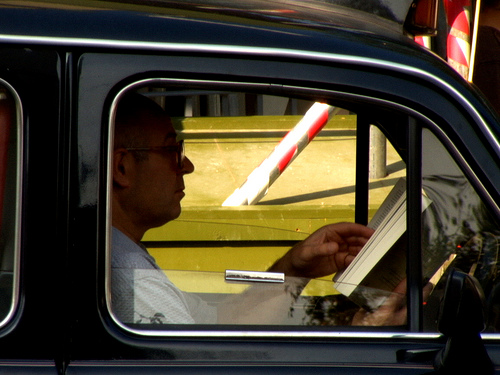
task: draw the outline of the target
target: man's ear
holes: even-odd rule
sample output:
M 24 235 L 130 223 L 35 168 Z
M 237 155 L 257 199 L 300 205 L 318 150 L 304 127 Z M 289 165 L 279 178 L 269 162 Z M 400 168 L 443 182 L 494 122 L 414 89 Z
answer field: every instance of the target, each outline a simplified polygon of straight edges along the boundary
M 112 170 L 113 176 L 113 184 L 120 187 L 124 188 L 129 187 L 131 183 L 132 174 L 133 161 L 133 157 L 131 153 L 124 149 L 115 149 L 113 155 L 113 166 Z

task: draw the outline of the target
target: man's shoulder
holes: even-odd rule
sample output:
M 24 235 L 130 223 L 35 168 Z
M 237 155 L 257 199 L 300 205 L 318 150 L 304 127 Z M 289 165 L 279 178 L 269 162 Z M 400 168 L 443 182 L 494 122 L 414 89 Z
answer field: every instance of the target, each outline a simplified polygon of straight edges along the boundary
M 153 257 L 150 256 L 145 248 L 137 244 L 122 232 L 119 230 L 113 227 L 112 232 L 112 268 L 153 269 L 159 269 Z

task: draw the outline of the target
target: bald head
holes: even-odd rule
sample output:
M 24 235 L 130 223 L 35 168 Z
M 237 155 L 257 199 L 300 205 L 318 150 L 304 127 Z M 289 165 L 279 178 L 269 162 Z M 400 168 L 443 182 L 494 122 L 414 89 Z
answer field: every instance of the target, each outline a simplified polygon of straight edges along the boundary
M 114 226 L 138 243 L 147 229 L 163 225 L 167 222 L 176 219 L 181 213 L 181 201 L 185 194 L 184 175 L 193 172 L 194 166 L 188 158 L 182 156 L 182 163 L 179 167 L 180 152 L 178 146 L 177 136 L 169 117 L 159 105 L 146 97 L 134 93 L 125 95 L 118 104 L 115 119 L 115 141 L 113 153 L 112 172 L 113 177 L 112 200 L 112 222 Z
M 147 127 L 158 121 L 170 124 L 170 119 L 163 109 L 154 101 L 142 95 L 136 93 L 132 93 L 124 96 L 120 101 L 117 107 L 115 122 L 115 131 L 114 148 L 142 147 L 147 146 Z

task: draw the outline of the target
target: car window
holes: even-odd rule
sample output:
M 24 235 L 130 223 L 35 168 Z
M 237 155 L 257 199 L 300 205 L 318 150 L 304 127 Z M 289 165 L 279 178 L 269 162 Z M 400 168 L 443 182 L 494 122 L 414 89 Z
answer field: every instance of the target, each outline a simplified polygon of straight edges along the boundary
M 449 147 L 433 134 L 436 125 L 416 122 L 422 134 L 421 149 L 416 155 L 409 155 L 407 143 L 409 116 L 396 110 L 378 109 L 370 105 L 348 101 L 325 103 L 312 98 L 276 96 L 268 93 L 175 89 L 163 88 L 143 88 L 132 94 L 123 92 L 122 101 L 138 95 L 155 103 L 169 114 L 175 138 L 147 138 L 144 131 L 127 138 L 117 135 L 123 125 L 115 125 L 111 178 L 112 194 L 110 308 L 119 322 L 135 329 L 169 329 L 180 324 L 277 325 L 318 327 L 377 326 L 389 325 L 398 330 L 408 330 L 406 307 L 406 268 L 408 257 L 407 210 L 422 210 L 416 216 L 422 220 L 422 241 L 415 246 L 421 252 L 423 287 L 431 280 L 434 287 L 424 287 L 424 330 L 435 332 L 437 312 L 446 272 L 453 267 L 463 268 L 460 252 L 470 254 L 462 235 L 480 234 L 496 221 L 479 217 L 478 213 L 488 211 L 462 170 L 450 154 Z M 345 222 L 367 225 L 375 231 L 362 254 L 357 256 L 348 268 L 316 277 L 268 272 L 295 245 L 326 225 Z M 115 157 L 125 158 L 129 154 L 133 165 L 169 159 L 168 167 L 183 171 L 174 187 L 164 171 L 151 169 L 150 174 L 135 171 L 141 182 L 131 190 L 141 195 L 141 189 L 148 189 L 147 199 L 130 204 L 131 196 L 114 194 L 118 189 L 129 190 Z M 151 213 L 170 203 L 157 183 L 161 181 L 177 198 L 178 207 L 164 224 L 152 225 L 152 216 L 137 236 L 115 220 L 115 212 L 122 214 L 125 206 L 135 212 Z M 408 183 L 419 185 L 419 207 L 408 206 L 406 198 Z M 422 167 L 420 181 L 407 174 L 408 163 Z M 381 314 L 389 305 L 391 316 Z M 115 107 L 116 124 L 121 123 Z
M 194 166 L 194 172 L 184 175 L 184 195 L 180 217 L 146 232 L 141 242 L 148 252 L 147 264 L 139 268 L 126 264 L 113 268 L 112 290 L 117 294 L 126 294 L 128 298 L 114 299 L 113 307 L 118 318 L 127 323 L 217 323 L 232 308 L 215 314 L 212 305 L 235 306 L 225 301 L 239 300 L 238 306 L 256 306 L 256 300 L 266 301 L 265 293 L 281 295 L 284 311 L 295 311 L 278 317 L 271 313 L 269 319 L 274 324 L 321 325 L 321 315 L 332 324 L 348 324 L 359 307 L 340 294 L 333 286 L 332 273 L 315 280 L 287 277 L 285 282 L 263 282 L 258 276 L 252 284 L 253 273 L 266 271 L 297 242 L 329 223 L 355 221 L 356 191 L 357 115 L 349 110 L 308 100 L 248 93 L 212 92 L 179 92 L 141 90 L 143 96 L 152 98 L 169 111 L 178 139 L 184 141 L 186 155 Z M 372 216 L 393 187 L 405 174 L 405 164 L 394 148 L 372 127 L 372 178 L 367 194 L 366 217 Z M 176 319 L 143 305 L 146 314 L 136 314 L 130 307 L 131 299 L 137 306 L 145 304 L 140 294 L 155 294 L 154 301 L 159 301 L 160 285 L 165 285 L 173 296 L 163 304 L 171 306 L 177 298 L 193 312 L 187 319 L 179 311 Z M 230 324 L 241 323 L 264 324 L 266 319 L 249 317 L 247 321 L 234 313 L 223 321 Z M 115 227 L 112 234 L 113 242 L 133 247 L 130 237 Z M 138 280 L 150 280 L 151 284 L 138 293 Z M 334 310 L 351 311 L 342 315 L 331 314 Z M 329 318 L 320 306 L 329 306 Z M 228 276 L 228 272 L 239 274 L 239 279 Z M 244 302 L 246 294 L 257 294 Z M 163 270 L 167 277 L 158 274 L 157 269 Z M 288 141 L 292 143 L 289 149 L 284 148 Z M 131 151 L 141 152 L 140 146 Z M 366 288 L 368 295 L 374 288 Z M 266 167 L 270 160 L 275 165 Z M 269 306 L 267 311 L 278 311 Z M 258 308 L 259 314 L 266 312 Z
M 423 129 L 422 158 L 423 190 L 431 202 L 424 212 L 422 244 L 423 250 L 423 272 L 428 274 L 440 264 L 451 260 L 450 266 L 475 276 L 481 285 L 486 297 L 489 317 L 487 330 L 495 332 L 499 329 L 498 322 L 498 279 L 500 227 L 498 220 L 498 213 L 490 209 L 474 188 L 440 141 L 427 129 Z M 434 329 L 431 310 L 436 309 L 445 284 L 443 278 L 430 298 L 427 308 L 429 310 L 426 323 L 429 329 Z
M 17 97 L 8 85 L 2 82 L 0 86 L 0 228 L 1 232 L 0 249 L 0 326 L 5 325 L 11 318 L 17 303 L 17 294 L 18 286 L 16 281 L 18 277 L 19 242 L 20 198 L 21 177 L 20 173 L 21 151 L 21 132 L 20 119 L 18 114 L 19 104 Z

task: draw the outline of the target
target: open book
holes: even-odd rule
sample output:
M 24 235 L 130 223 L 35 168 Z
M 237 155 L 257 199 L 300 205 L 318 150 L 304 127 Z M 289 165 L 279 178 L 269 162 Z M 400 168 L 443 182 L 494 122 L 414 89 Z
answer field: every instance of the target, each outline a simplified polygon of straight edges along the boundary
M 377 309 L 406 276 L 406 180 L 402 177 L 392 189 L 368 225 L 368 226 L 376 230 L 372 236 L 352 262 L 344 271 L 336 274 L 333 280 L 335 289 L 346 296 L 359 305 L 369 310 Z M 426 209 L 432 202 L 422 193 L 422 212 Z

